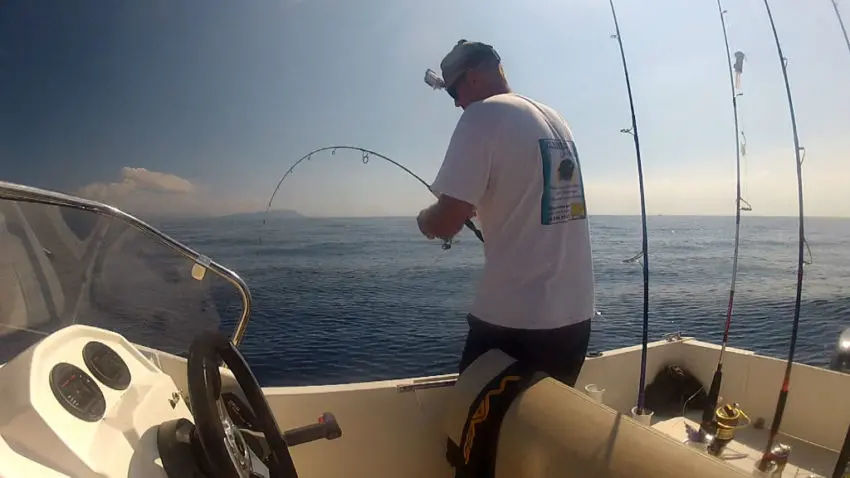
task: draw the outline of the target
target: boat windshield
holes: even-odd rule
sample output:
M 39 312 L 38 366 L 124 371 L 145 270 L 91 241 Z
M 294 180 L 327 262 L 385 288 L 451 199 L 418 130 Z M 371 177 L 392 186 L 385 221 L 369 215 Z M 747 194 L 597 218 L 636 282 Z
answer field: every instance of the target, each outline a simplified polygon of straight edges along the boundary
M 125 218 L 74 207 L 0 198 L 0 363 L 4 363 L 48 334 L 72 324 L 90 325 L 118 332 L 134 343 L 185 357 L 193 337 L 205 330 L 219 330 L 231 337 L 248 304 L 247 291 L 200 263 L 206 262 L 182 251 L 166 238 L 144 229 Z

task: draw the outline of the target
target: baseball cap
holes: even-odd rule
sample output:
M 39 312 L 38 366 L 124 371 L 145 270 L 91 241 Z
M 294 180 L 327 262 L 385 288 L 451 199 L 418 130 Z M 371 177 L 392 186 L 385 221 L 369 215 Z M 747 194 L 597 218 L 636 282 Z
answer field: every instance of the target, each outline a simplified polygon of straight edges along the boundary
M 501 60 L 499 55 L 491 45 L 479 42 L 470 42 L 462 38 L 443 59 L 440 64 L 443 81 L 446 87 L 450 87 L 469 69 L 476 66 L 484 60 L 491 59 L 495 59 L 497 62 Z

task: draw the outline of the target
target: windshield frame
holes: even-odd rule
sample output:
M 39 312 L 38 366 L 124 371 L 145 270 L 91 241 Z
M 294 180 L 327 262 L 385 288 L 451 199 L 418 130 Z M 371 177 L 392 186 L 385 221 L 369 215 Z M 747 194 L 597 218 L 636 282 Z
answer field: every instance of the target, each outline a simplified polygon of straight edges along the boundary
M 188 259 L 220 276 L 237 288 L 240 292 L 243 303 L 243 311 L 230 340 L 237 348 L 242 341 L 246 332 L 251 312 L 252 300 L 249 288 L 242 278 L 235 272 L 219 264 L 203 254 L 197 252 L 143 221 L 113 206 L 103 203 L 53 191 L 7 182 L 0 180 L 0 200 L 9 200 L 67 207 L 90 212 L 112 218 L 127 223 L 164 244 Z

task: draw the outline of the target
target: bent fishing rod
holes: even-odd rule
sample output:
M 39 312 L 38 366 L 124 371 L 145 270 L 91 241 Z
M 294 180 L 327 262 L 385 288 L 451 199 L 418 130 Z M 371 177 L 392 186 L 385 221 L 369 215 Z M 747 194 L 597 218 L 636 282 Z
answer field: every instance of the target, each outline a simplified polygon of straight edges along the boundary
M 720 0 L 716 0 L 722 28 L 732 99 L 732 104 L 735 133 L 736 157 L 736 206 L 734 246 L 732 272 L 724 330 L 719 356 L 716 368 L 708 394 L 708 400 L 703 411 L 702 420 L 700 427 L 700 437 L 704 438 L 706 434 L 714 434 L 714 417 L 717 406 L 722 379 L 723 357 L 728 344 L 730 325 L 731 325 L 739 256 L 741 211 L 752 209 L 742 197 L 741 186 L 741 146 L 738 138 L 739 132 L 738 93 L 743 66 L 744 55 L 741 51 L 736 52 L 736 61 L 733 69 L 725 18 L 727 11 L 723 9 Z M 735 78 L 737 74 L 738 83 L 737 88 Z
M 643 318 L 641 362 L 639 390 L 637 407 L 640 414 L 644 412 L 648 338 L 649 294 L 649 274 L 647 220 L 646 214 L 644 181 L 638 131 L 633 98 L 628 70 L 627 63 L 613 0 L 609 1 L 615 28 L 615 34 L 610 37 L 617 39 L 621 56 L 631 115 L 632 128 L 620 130 L 621 132 L 633 135 L 636 157 L 640 196 L 642 231 L 642 249 L 641 253 L 643 270 Z
M 832 0 L 832 4 L 840 26 L 844 37 L 845 42 L 849 52 L 850 50 L 850 38 L 848 38 L 848 34 L 841 16 L 838 6 L 837 0 Z
M 790 115 L 796 159 L 796 164 L 798 199 L 798 254 L 797 277 L 795 303 L 789 351 L 783 380 L 778 398 L 777 404 L 765 450 L 757 465 L 758 469 L 763 472 L 769 468 L 771 460 L 776 457 L 773 448 L 780 427 L 786 404 L 789 389 L 791 373 L 798 335 L 804 270 L 806 241 L 804 231 L 803 183 L 802 178 L 802 164 L 801 151 L 805 151 L 800 145 L 794 108 L 787 70 L 787 61 L 783 54 L 780 42 L 768 0 L 764 0 L 767 15 L 770 22 L 783 75 Z
M 316 154 L 321 152 L 330 150 L 333 156 L 337 150 L 350 150 L 360 152 L 363 164 L 368 164 L 370 157 L 374 156 L 384 160 L 404 171 L 417 180 L 436 196 L 430 185 L 419 176 L 400 163 L 386 156 L 371 150 L 356 146 L 340 145 L 319 148 L 309 152 L 297 160 L 286 172 L 281 178 L 270 198 L 265 212 L 268 213 L 271 208 L 272 203 L 283 182 L 288 176 L 292 174 L 296 167 L 304 161 L 309 160 Z M 481 232 L 470 219 L 467 219 L 464 224 L 483 244 L 484 238 Z M 448 250 L 451 246 L 451 238 L 444 239 L 443 248 Z

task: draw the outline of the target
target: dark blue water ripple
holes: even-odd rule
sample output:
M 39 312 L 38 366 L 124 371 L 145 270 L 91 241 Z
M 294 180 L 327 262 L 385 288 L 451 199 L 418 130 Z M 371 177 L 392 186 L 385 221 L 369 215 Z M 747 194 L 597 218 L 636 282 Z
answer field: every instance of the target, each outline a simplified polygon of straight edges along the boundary
M 443 252 L 437 242 L 420 238 L 413 218 L 277 220 L 263 226 L 256 220 L 229 218 L 162 225 L 168 232 L 240 273 L 251 288 L 256 307 L 242 349 L 261 382 L 268 385 L 303 385 L 374 380 L 453 372 L 464 340 L 466 309 L 472 299 L 483 261 L 482 247 L 472 235 L 463 232 L 453 249 Z M 705 340 L 720 342 L 728 299 L 735 219 L 722 217 L 650 217 L 650 339 L 676 331 Z M 793 315 L 797 255 L 795 218 L 747 218 L 743 220 L 738 282 L 730 344 L 783 358 L 787 355 Z M 815 263 L 807 267 L 796 361 L 823 366 L 840 330 L 850 325 L 850 220 L 810 218 L 806 225 Z M 598 308 L 604 316 L 594 322 L 591 349 L 600 350 L 639 344 L 642 318 L 642 266 L 622 263 L 640 250 L 640 218 L 603 216 L 591 220 Z

